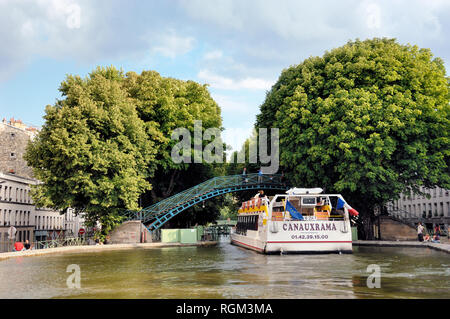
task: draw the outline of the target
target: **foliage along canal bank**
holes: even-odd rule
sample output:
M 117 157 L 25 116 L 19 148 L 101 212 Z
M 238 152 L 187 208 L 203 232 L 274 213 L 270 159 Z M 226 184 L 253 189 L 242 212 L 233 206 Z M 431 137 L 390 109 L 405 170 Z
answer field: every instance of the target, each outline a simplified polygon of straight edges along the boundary
M 386 202 L 397 199 L 400 193 L 420 192 L 420 187 L 431 188 L 437 186 L 450 189 L 449 164 L 450 146 L 449 83 L 442 60 L 433 56 L 430 50 L 397 43 L 395 39 L 373 39 L 352 41 L 319 57 L 312 57 L 284 70 L 267 95 L 256 121 L 255 128 L 279 128 L 280 171 L 291 184 L 300 187 L 321 187 L 328 193 L 341 193 L 361 213 L 358 238 L 373 239 L 372 222 L 376 214 L 383 213 Z M 244 167 L 255 173 L 263 164 L 245 157 L 245 163 L 175 163 L 170 156 L 176 142 L 170 137 L 176 128 L 185 128 L 193 134 L 195 121 L 202 120 L 202 130 L 222 127 L 221 111 L 206 87 L 195 82 L 161 77 L 156 71 L 144 71 L 140 74 L 109 68 L 96 69 L 85 78 L 69 75 L 59 88 L 63 98 L 46 108 L 45 123 L 37 138 L 30 144 L 26 158 L 40 184 L 33 188 L 33 199 L 39 205 L 64 210 L 70 207 L 85 214 L 91 226 L 101 222 L 103 237 L 122 221 L 121 212 L 145 207 L 216 176 L 241 173 Z M 170 227 L 190 226 L 215 221 L 222 207 L 222 213 L 232 217 L 237 201 L 226 196 L 194 206 L 170 221 Z M 257 134 L 245 142 L 241 152 L 247 153 Z M 253 196 L 253 192 L 243 192 L 233 198 Z M 223 206 L 232 207 L 224 211 Z
M 219 106 L 211 97 L 206 87 L 192 81 L 184 81 L 162 77 L 155 71 L 143 71 L 140 75 L 133 72 L 125 73 L 112 67 L 103 68 L 99 67 L 85 78 L 69 75 L 59 88 L 63 98 L 57 101 L 55 105 L 46 107 L 45 123 L 37 138 L 29 145 L 26 158 L 33 170 L 36 178 L 43 182 L 33 189 L 33 198 L 37 205 L 64 210 L 70 207 L 79 212 L 85 212 L 88 225 L 94 227 L 97 222 L 101 223 L 103 237 L 123 220 L 119 214 L 125 210 L 138 210 L 216 175 L 221 175 L 222 167 L 214 164 L 202 163 L 198 164 L 174 163 L 170 155 L 175 142 L 170 138 L 174 128 L 183 127 L 193 131 L 194 120 L 201 119 L 203 128 L 221 128 L 221 114 Z M 220 201 L 211 201 L 200 207 L 196 207 L 185 213 L 181 223 L 186 222 L 186 217 L 192 224 L 213 221 L 218 215 Z
M 278 127 L 280 131 L 280 164 L 293 185 L 305 187 L 324 187 L 328 193 L 334 192 L 343 194 L 361 214 L 359 229 L 359 238 L 370 239 L 374 237 L 372 224 L 375 214 L 382 214 L 386 203 L 399 197 L 400 193 L 414 192 L 420 194 L 420 187 L 432 188 L 436 186 L 450 188 L 449 166 L 450 144 L 448 135 L 450 131 L 449 106 L 449 83 L 442 59 L 434 57 L 429 49 L 421 49 L 416 46 L 399 44 L 393 39 L 373 39 L 364 41 L 350 41 L 345 45 L 327 52 L 321 57 L 311 57 L 299 64 L 284 70 L 276 83 L 268 93 L 257 117 L 256 127 Z

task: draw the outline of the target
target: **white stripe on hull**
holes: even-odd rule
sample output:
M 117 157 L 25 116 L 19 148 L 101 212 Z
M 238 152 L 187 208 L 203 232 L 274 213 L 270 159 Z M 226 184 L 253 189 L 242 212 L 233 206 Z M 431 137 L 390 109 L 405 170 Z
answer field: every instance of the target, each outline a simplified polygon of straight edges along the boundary
M 328 242 L 318 241 L 316 242 L 283 242 L 279 243 L 275 242 L 268 242 L 266 246 L 266 253 L 278 253 L 282 252 L 287 253 L 322 253 L 326 252 L 333 253 L 352 253 L 352 242 Z

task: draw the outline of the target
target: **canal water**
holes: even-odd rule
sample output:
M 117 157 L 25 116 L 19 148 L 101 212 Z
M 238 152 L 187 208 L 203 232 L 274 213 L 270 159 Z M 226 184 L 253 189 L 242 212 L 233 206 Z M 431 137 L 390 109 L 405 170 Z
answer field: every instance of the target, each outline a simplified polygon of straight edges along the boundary
M 298 255 L 263 255 L 231 245 L 226 237 L 217 247 L 185 247 L 154 249 L 139 249 L 53 255 L 30 257 L 19 257 L 0 261 L 0 298 L 432 298 L 450 298 L 450 254 L 423 248 L 354 247 L 354 254 Z M 380 288 L 368 288 L 367 280 L 372 271 L 367 271 L 368 265 L 378 265 L 381 271 Z M 67 279 L 73 273 L 67 272 L 68 265 L 78 265 L 80 270 L 80 288 L 68 288 Z M 374 282 L 370 277 L 369 282 Z

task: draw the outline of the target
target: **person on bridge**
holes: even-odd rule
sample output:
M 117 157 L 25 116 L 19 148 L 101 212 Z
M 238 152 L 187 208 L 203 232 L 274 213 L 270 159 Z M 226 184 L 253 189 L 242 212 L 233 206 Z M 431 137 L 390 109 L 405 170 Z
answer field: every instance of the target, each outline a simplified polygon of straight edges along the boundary
M 262 183 L 262 179 L 263 175 L 262 168 L 260 168 L 258 172 L 258 183 Z
M 242 183 L 244 183 L 248 182 L 248 179 L 246 177 L 246 169 L 244 166 L 242 174 Z

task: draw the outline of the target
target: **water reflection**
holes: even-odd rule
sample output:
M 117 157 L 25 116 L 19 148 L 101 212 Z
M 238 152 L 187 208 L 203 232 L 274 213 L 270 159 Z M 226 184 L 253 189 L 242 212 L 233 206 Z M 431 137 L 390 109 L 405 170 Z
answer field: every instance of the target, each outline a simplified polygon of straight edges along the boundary
M 0 261 L 0 298 L 7 298 L 450 298 L 450 256 L 444 253 L 421 248 L 398 248 L 354 247 L 354 254 L 308 255 L 263 255 L 234 246 L 225 241 L 216 247 L 195 247 L 125 250 L 18 258 Z M 66 270 L 69 264 L 78 264 L 81 270 L 81 289 L 69 289 L 65 283 L 69 274 Z M 381 288 L 369 289 L 366 284 L 368 275 L 367 268 L 372 263 L 381 267 Z

